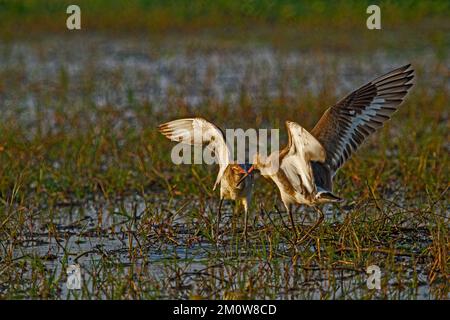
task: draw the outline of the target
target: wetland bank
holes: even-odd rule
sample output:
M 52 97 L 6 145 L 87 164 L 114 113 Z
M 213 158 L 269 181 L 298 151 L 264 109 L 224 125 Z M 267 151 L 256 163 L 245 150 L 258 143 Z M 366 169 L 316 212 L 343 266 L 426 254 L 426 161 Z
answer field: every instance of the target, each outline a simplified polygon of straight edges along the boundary
M 339 32 L 334 40 L 326 41 L 303 34 L 287 41 L 268 33 L 245 39 L 239 36 L 202 34 L 149 37 L 144 34 L 57 34 L 9 39 L 0 44 L 0 298 L 68 299 L 212 299 L 449 299 L 449 249 L 448 156 L 450 149 L 448 136 L 449 112 L 448 41 L 439 41 L 439 33 L 449 29 L 448 23 L 437 35 L 429 36 L 430 28 L 416 39 L 398 42 L 406 30 L 378 39 L 372 34 L 357 42 Z M 242 215 L 233 211 L 233 203 L 225 203 L 222 214 L 222 241 L 216 243 L 214 236 L 218 199 L 212 189 L 217 168 L 205 165 L 174 165 L 170 159 L 171 144 L 156 131 L 157 124 L 177 118 L 200 115 L 225 128 L 283 128 L 285 119 L 298 121 L 310 129 L 326 108 L 350 91 L 375 76 L 410 61 L 418 74 L 414 89 L 389 123 L 366 143 L 336 176 L 335 190 L 345 201 L 340 205 L 325 205 L 325 222 L 294 250 L 287 227 L 288 217 L 281 211 L 278 192 L 272 184 L 262 178 L 256 179 L 254 199 L 250 208 L 248 240 L 242 238 Z M 68 290 L 66 268 L 72 264 L 81 265 L 82 290 Z M 301 233 L 315 221 L 315 211 L 299 206 L 294 213 Z M 379 291 L 368 289 L 366 268 L 372 265 L 380 266 L 381 284 Z M 288 139 L 281 136 L 281 145 Z

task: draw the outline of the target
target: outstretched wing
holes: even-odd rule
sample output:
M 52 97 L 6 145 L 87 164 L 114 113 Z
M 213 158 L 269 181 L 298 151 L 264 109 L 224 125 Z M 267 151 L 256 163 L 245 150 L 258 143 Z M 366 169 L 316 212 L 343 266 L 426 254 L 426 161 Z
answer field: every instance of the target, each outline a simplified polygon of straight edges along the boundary
M 229 163 L 230 156 L 228 147 L 227 147 L 223 133 L 218 127 L 202 118 L 187 118 L 171 121 L 158 126 L 159 131 L 170 140 L 184 143 L 192 145 L 201 145 L 206 144 L 208 148 L 214 152 L 215 157 L 220 169 L 213 189 L 215 189 Z
M 412 86 L 412 80 L 414 76 L 414 71 L 409 64 L 383 75 L 366 84 L 348 95 L 326 111 L 311 132 L 325 148 L 326 152 L 326 161 L 322 168 L 333 175 L 357 149 L 367 137 L 383 125 L 397 109 Z
M 325 150 L 317 139 L 305 129 L 295 122 L 286 121 L 286 126 L 288 133 L 289 141 L 287 146 L 280 154 L 280 167 L 284 172 L 296 190 L 302 190 L 305 188 L 311 194 L 315 189 L 314 181 L 311 166 L 311 161 L 316 161 L 321 162 L 325 161 Z

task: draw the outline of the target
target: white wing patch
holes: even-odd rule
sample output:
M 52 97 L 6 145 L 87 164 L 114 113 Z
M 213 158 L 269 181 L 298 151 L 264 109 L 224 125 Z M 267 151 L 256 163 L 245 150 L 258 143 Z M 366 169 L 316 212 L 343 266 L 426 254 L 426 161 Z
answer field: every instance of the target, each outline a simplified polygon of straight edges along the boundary
M 215 189 L 224 173 L 226 168 L 230 162 L 230 153 L 225 141 L 222 133 L 218 127 L 204 119 L 200 118 L 186 118 L 176 120 L 160 125 L 159 128 L 160 132 L 170 140 L 184 143 L 192 145 L 201 145 L 206 144 L 207 148 L 213 151 L 217 162 L 219 165 L 219 172 L 213 189 Z
M 286 125 L 290 135 L 291 143 L 288 154 L 284 157 L 280 166 L 295 189 L 296 190 L 301 191 L 303 185 L 309 193 L 315 192 L 315 185 L 310 161 L 325 161 L 325 151 L 321 144 L 305 129 L 298 124 L 297 123 L 288 121 Z
M 303 153 L 304 157 L 309 161 L 317 161 L 321 162 L 325 161 L 325 157 L 326 155 L 325 150 L 319 141 L 311 134 L 305 129 L 295 122 L 287 121 L 286 124 L 288 130 L 289 130 L 292 141 L 292 145 L 289 153 L 296 152 Z

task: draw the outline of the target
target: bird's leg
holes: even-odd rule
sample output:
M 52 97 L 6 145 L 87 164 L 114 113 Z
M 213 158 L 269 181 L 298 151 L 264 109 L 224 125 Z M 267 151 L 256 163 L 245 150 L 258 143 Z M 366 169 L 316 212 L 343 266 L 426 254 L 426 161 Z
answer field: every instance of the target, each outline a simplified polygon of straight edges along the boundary
M 276 205 L 274 206 L 276 211 L 279 214 L 280 218 L 281 223 L 282 221 L 283 226 L 288 233 L 290 230 L 288 226 L 286 225 L 282 216 L 281 213 Z M 288 236 L 285 237 L 288 242 L 290 242 L 295 249 L 296 251 L 295 244 L 296 246 L 297 232 L 296 235 L 294 238 L 295 241 L 294 241 Z M 267 216 L 274 227 L 280 234 L 282 234 L 280 230 L 278 229 L 273 221 L 270 217 L 270 215 L 267 215 Z M 290 211 L 287 207 L 287 211 L 290 212 Z M 292 218 L 291 223 L 293 220 Z M 283 236 L 284 238 L 284 233 Z
M 319 218 L 315 224 L 311 229 L 312 230 L 313 230 L 319 226 L 322 222 L 324 219 L 324 214 L 321 209 L 315 206 L 314 205 L 315 210 L 319 213 Z
M 223 202 L 223 198 L 221 198 L 219 204 L 218 215 L 216 229 L 216 241 L 218 241 L 219 237 L 219 230 L 221 218 L 221 210 Z
M 303 242 L 306 238 L 306 237 L 310 236 L 310 233 L 314 230 L 321 224 L 324 219 L 324 215 L 322 210 L 319 208 L 315 206 L 314 205 L 314 209 L 319 213 L 319 218 L 313 226 L 308 230 L 307 231 L 305 235 L 300 239 L 300 242 Z
M 247 199 L 243 199 L 242 204 L 243 202 L 244 212 L 244 228 L 243 233 L 244 239 L 246 242 L 247 238 L 247 234 L 248 216 L 248 203 Z
M 287 211 L 289 215 L 290 220 L 292 228 L 293 231 L 295 235 L 294 240 L 296 242 L 298 237 L 297 228 L 296 229 L 294 218 L 292 212 L 292 206 L 290 205 L 285 205 Z

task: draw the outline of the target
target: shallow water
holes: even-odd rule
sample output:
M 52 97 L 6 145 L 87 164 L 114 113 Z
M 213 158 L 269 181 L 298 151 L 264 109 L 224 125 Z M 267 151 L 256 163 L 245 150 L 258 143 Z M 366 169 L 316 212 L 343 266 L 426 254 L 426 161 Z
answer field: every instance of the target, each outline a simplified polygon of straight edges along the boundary
M 258 279 L 252 279 L 256 273 L 265 275 L 267 287 L 255 289 L 252 298 L 298 299 L 343 298 L 385 298 L 428 299 L 433 297 L 433 291 L 427 280 L 425 265 L 412 268 L 411 258 L 407 256 L 397 256 L 395 264 L 404 265 L 403 276 L 387 270 L 384 276 L 383 292 L 374 292 L 367 289 L 367 275 L 364 267 L 344 266 L 329 269 L 300 259 L 294 264 L 289 252 L 290 245 L 286 240 L 276 244 L 277 251 L 287 253 L 267 262 L 254 253 L 268 251 L 269 245 L 245 244 L 240 237 L 240 229 L 228 230 L 218 244 L 196 234 L 195 225 L 198 221 L 185 215 L 197 205 L 194 201 L 172 220 L 166 222 L 147 213 L 145 201 L 140 197 L 134 196 L 121 201 L 122 205 L 116 207 L 106 201 L 86 204 L 81 207 L 62 207 L 48 219 L 42 218 L 34 219 L 33 229 L 21 238 L 20 249 L 15 249 L 14 258 L 42 259 L 48 272 L 54 273 L 60 289 L 59 296 L 63 298 L 75 298 L 73 291 L 67 289 L 63 266 L 80 264 L 84 290 L 92 290 L 97 298 L 112 298 L 107 294 L 93 290 L 99 280 L 111 277 L 123 278 L 132 273 L 134 279 L 145 279 L 161 286 L 158 290 L 150 285 L 147 294 L 155 298 L 187 298 L 199 296 L 206 298 L 244 297 L 242 291 Z M 410 239 L 406 233 L 398 241 L 400 248 L 402 240 L 406 249 L 418 253 L 429 244 L 428 234 L 415 232 Z M 326 222 L 339 223 L 346 212 L 326 207 Z M 225 204 L 222 225 L 223 230 L 229 226 L 233 214 L 231 205 Z M 280 215 L 275 212 L 265 212 L 280 226 Z M 258 220 L 250 225 L 252 230 L 264 229 L 264 225 Z M 56 236 L 50 236 L 50 225 L 56 229 Z M 173 210 L 180 207 L 179 203 L 172 202 Z M 304 216 L 306 212 L 296 211 L 297 217 Z M 300 249 L 315 251 L 315 246 Z M 106 287 L 115 287 L 112 281 Z M 298 222 L 305 227 L 311 224 Z M 164 196 L 160 195 L 158 201 L 164 200 Z M 27 281 L 27 272 L 22 280 Z M 166 198 L 164 203 L 171 203 Z
M 19 81 L 19 86 L 6 82 L 1 98 L 3 112 L 17 112 L 18 107 L 23 108 L 21 116 L 31 121 L 36 115 L 36 108 L 46 109 L 45 105 L 57 102 L 53 92 L 63 84 L 70 104 L 66 108 L 89 102 L 100 106 L 110 104 L 123 107 L 130 118 L 136 117 L 131 107 L 134 102 L 151 104 L 157 109 L 166 108 L 169 103 L 181 96 L 184 103 L 194 107 L 214 101 L 237 104 L 242 92 L 246 92 L 254 105 L 258 106 L 265 98 L 282 96 L 300 101 L 306 95 L 329 89 L 329 79 L 339 74 L 338 82 L 332 83 L 337 95 L 343 95 L 371 79 L 376 75 L 409 62 L 424 69 L 418 82 L 433 92 L 435 85 L 444 83 L 449 89 L 450 81 L 444 68 L 426 68 L 427 65 L 435 65 L 435 54 L 431 50 L 411 53 L 378 51 L 362 55 L 349 55 L 322 52 L 319 56 L 313 52 L 279 50 L 267 45 L 253 46 L 249 44 L 237 47 L 206 50 L 202 47 L 197 48 L 188 42 L 177 39 L 174 43 L 155 43 L 142 39 L 114 39 L 97 36 L 89 36 L 80 38 L 46 38 L 40 41 L 0 43 L 0 72 Z

